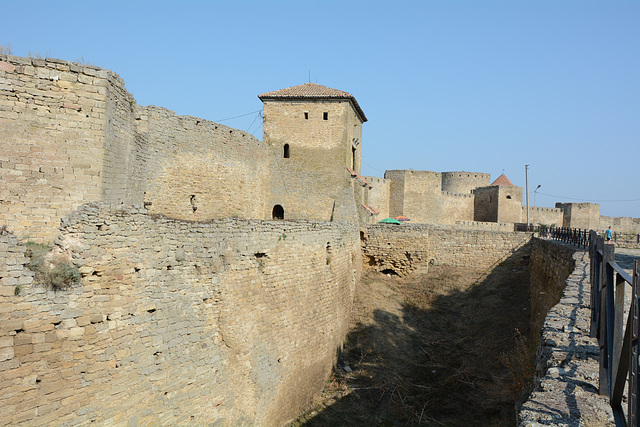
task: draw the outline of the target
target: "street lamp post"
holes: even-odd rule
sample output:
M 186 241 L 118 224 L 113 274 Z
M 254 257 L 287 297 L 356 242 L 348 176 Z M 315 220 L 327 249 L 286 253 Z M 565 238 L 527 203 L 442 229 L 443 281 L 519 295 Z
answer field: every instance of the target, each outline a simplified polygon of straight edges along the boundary
M 538 185 L 534 191 L 534 209 L 536 206 L 536 198 L 538 189 L 542 186 L 540 185 Z
M 527 230 L 528 230 L 530 225 L 530 221 L 529 202 L 529 195 L 528 174 L 528 170 L 530 165 L 529 164 L 525 164 L 525 174 L 526 182 L 525 180 L 526 190 L 526 210 Z

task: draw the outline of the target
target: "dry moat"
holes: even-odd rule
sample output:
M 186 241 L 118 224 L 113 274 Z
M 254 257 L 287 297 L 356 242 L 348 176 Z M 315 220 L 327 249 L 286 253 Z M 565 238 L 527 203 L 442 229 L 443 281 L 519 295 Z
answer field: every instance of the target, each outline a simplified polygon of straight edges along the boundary
M 440 266 L 432 267 L 428 273 L 400 278 L 370 271 L 366 271 L 357 290 L 351 327 L 338 368 L 313 408 L 292 425 L 318 426 L 331 425 L 353 426 L 372 425 L 469 425 L 495 426 L 516 425 L 515 408 L 522 400 L 532 379 L 534 344 L 529 342 L 530 315 L 528 257 L 513 257 L 486 275 L 485 271 L 471 268 Z

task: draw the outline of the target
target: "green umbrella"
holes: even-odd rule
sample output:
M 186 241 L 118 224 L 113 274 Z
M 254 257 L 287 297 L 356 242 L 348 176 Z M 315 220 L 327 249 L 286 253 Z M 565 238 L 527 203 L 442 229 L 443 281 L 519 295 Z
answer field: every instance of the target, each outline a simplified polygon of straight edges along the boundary
M 393 218 L 386 218 L 378 222 L 381 223 L 385 223 L 396 224 L 400 225 L 401 223 L 401 222 Z

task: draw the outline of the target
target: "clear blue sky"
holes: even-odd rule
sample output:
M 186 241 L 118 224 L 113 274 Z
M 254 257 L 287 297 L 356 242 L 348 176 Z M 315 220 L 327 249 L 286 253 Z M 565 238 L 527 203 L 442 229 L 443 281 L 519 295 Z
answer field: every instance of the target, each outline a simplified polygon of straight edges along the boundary
M 259 94 L 311 81 L 354 94 L 369 120 L 363 130 L 363 175 L 383 176 L 385 169 L 487 172 L 495 179 L 504 171 L 514 184 L 525 187 L 524 165 L 529 163 L 530 203 L 536 186 L 541 185 L 536 202 L 538 206 L 554 206 L 556 201 L 590 201 L 600 203 L 602 215 L 640 217 L 640 4 L 637 0 L 423 1 L 187 1 L 66 1 L 37 1 L 3 3 L 0 45 L 11 45 L 15 55 L 39 54 L 72 61 L 81 60 L 118 72 L 139 104 L 159 106 L 252 132 L 261 139 Z M 249 114 L 233 120 L 223 119 Z

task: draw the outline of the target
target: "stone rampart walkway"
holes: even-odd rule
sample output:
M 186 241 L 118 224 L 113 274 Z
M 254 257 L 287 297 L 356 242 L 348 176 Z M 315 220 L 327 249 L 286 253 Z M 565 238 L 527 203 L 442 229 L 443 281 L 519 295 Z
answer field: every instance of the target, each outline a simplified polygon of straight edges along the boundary
M 613 417 L 607 398 L 598 394 L 599 363 L 598 358 L 599 352 L 597 340 L 589 337 L 590 321 L 590 288 L 588 252 L 583 250 L 573 254 L 577 266 L 566 282 L 566 287 L 559 303 L 550 310 L 546 317 L 541 334 L 541 340 L 537 358 L 537 371 L 539 382 L 530 397 L 523 405 L 519 414 L 519 427 L 558 426 L 605 426 L 614 425 Z

